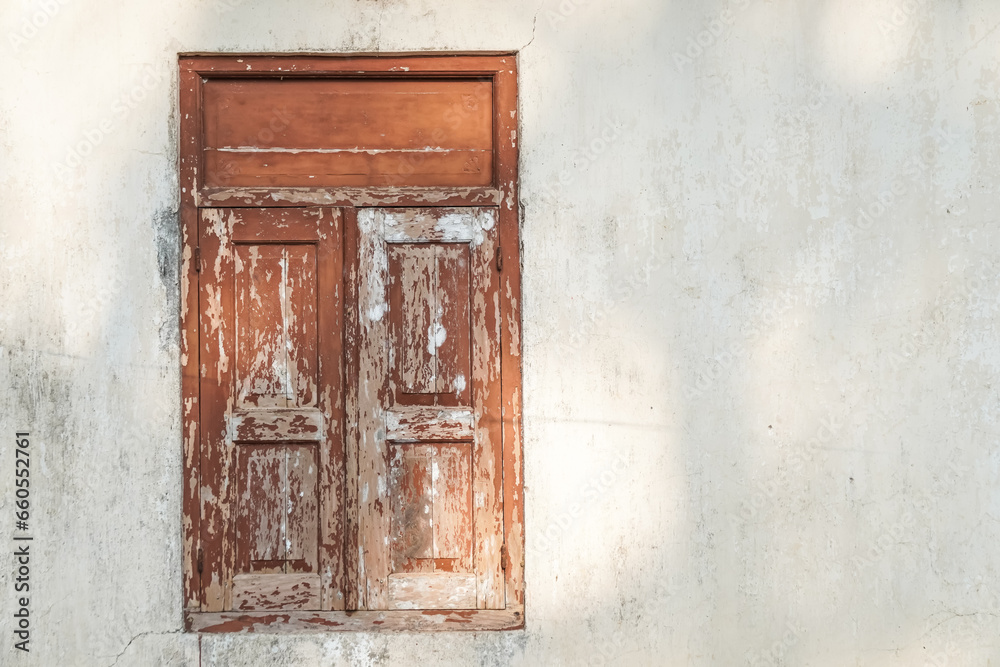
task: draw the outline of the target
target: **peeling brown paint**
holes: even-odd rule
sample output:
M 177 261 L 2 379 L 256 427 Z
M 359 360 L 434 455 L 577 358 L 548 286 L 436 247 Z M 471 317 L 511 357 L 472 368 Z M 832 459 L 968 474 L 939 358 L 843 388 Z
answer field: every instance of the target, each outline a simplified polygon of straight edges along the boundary
M 234 609 L 239 611 L 268 610 L 318 610 L 320 595 L 320 576 L 315 574 L 243 574 L 234 576 Z

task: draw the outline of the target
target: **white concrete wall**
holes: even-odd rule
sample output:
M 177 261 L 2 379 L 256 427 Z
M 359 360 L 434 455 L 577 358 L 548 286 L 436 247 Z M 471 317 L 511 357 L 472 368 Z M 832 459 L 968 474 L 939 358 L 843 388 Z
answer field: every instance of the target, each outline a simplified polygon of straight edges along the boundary
M 181 2 L 5 0 L 0 18 L 0 553 L 0 663 L 12 665 L 807 665 L 816 666 L 1000 665 L 1000 274 L 1000 105 L 1000 4 L 989 0 L 618 0 L 416 0 L 188 0 Z M 383 51 L 520 49 L 528 622 L 525 632 L 429 635 L 194 636 L 181 632 L 176 55 L 178 51 Z M 30 428 L 33 451 L 32 639 L 28 656 L 13 650 L 13 433 Z

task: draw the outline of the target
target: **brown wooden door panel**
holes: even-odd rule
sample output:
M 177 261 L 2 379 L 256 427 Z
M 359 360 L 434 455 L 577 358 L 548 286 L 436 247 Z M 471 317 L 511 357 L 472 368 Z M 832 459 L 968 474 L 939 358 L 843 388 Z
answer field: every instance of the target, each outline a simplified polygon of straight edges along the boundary
M 395 316 L 391 326 L 393 344 L 390 349 L 390 365 L 396 385 L 402 394 L 419 395 L 436 393 L 435 303 L 436 290 L 435 247 L 425 245 L 407 248 L 403 251 L 394 247 L 388 248 L 389 312 Z
M 316 402 L 318 332 L 316 305 L 316 246 L 249 243 L 235 241 L 236 309 L 238 319 L 237 338 L 237 405 L 242 408 L 269 407 L 293 408 L 314 406 Z
M 238 464 L 238 479 L 237 572 L 318 572 L 317 551 L 318 520 L 317 467 L 315 446 L 274 446 L 241 446 L 237 448 Z
M 398 405 L 439 405 L 468 406 L 470 402 L 471 355 L 469 243 L 452 242 L 446 243 L 393 243 L 388 246 L 387 258 L 389 325 L 392 344 L 389 349 L 393 400 Z
M 357 212 L 357 291 L 351 313 L 356 318 L 358 383 L 349 389 L 357 426 L 348 455 L 349 478 L 356 476 L 358 561 L 349 565 L 358 578 L 356 606 L 360 609 L 496 609 L 505 606 L 501 566 L 502 532 L 498 282 L 496 266 L 496 219 L 494 209 L 440 209 L 364 209 Z
M 406 444 L 390 442 L 388 450 L 389 462 L 389 485 L 392 504 L 391 537 L 392 572 L 433 571 L 440 568 L 448 571 L 469 570 L 472 565 L 472 508 L 471 443 Z
M 278 566 L 277 572 L 283 571 L 280 564 L 285 561 L 284 534 L 284 505 L 288 496 L 285 474 L 285 453 L 282 447 L 245 447 L 237 450 L 238 460 L 238 500 L 239 516 L 237 528 L 237 568 L 243 572 L 253 571 L 255 565 L 262 562 L 273 563 Z
M 454 395 L 455 405 L 471 405 L 471 336 L 470 321 L 472 275 L 469 244 L 441 244 L 435 246 L 436 254 L 436 335 L 436 392 L 440 397 L 438 405 L 445 395 Z
M 215 209 L 203 211 L 200 238 L 202 258 L 202 349 L 203 609 L 214 611 L 234 609 L 342 609 L 343 451 L 341 424 L 341 307 L 342 260 L 340 212 L 334 209 Z

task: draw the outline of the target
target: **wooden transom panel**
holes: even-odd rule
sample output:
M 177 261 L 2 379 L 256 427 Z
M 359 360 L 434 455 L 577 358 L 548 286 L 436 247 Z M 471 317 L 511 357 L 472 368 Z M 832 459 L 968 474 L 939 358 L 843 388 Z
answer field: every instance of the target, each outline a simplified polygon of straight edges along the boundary
M 491 81 L 459 80 L 346 79 L 275 80 L 271 79 L 213 79 L 204 85 L 204 134 L 205 184 L 211 187 L 487 186 L 493 182 L 493 97 Z

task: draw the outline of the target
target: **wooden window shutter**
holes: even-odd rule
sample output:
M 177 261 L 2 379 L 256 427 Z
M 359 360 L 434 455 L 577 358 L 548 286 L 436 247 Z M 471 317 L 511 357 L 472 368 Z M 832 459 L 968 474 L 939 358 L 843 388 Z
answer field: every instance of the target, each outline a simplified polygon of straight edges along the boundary
M 302 610 L 343 609 L 340 587 L 342 518 L 339 512 L 343 483 L 340 467 L 341 343 L 341 212 L 336 209 L 209 209 L 201 214 L 201 247 L 202 377 L 202 496 L 203 590 L 205 611 L 297 609 Z
M 500 421 L 500 352 L 499 281 L 494 262 L 497 245 L 496 210 L 481 208 L 432 208 L 428 209 L 364 209 L 357 211 L 357 280 L 349 317 L 356 343 L 350 374 L 358 380 L 348 391 L 349 414 L 356 426 L 348 451 L 349 505 L 357 505 L 356 528 L 358 557 L 352 603 L 357 609 L 500 609 L 505 605 L 502 566 L 502 457 Z
M 184 466 L 184 584 L 186 628 L 199 632 L 373 630 L 511 629 L 524 627 L 523 520 L 520 420 L 520 289 L 517 194 L 516 58 L 511 54 L 403 54 L 371 56 L 181 56 L 182 331 Z

